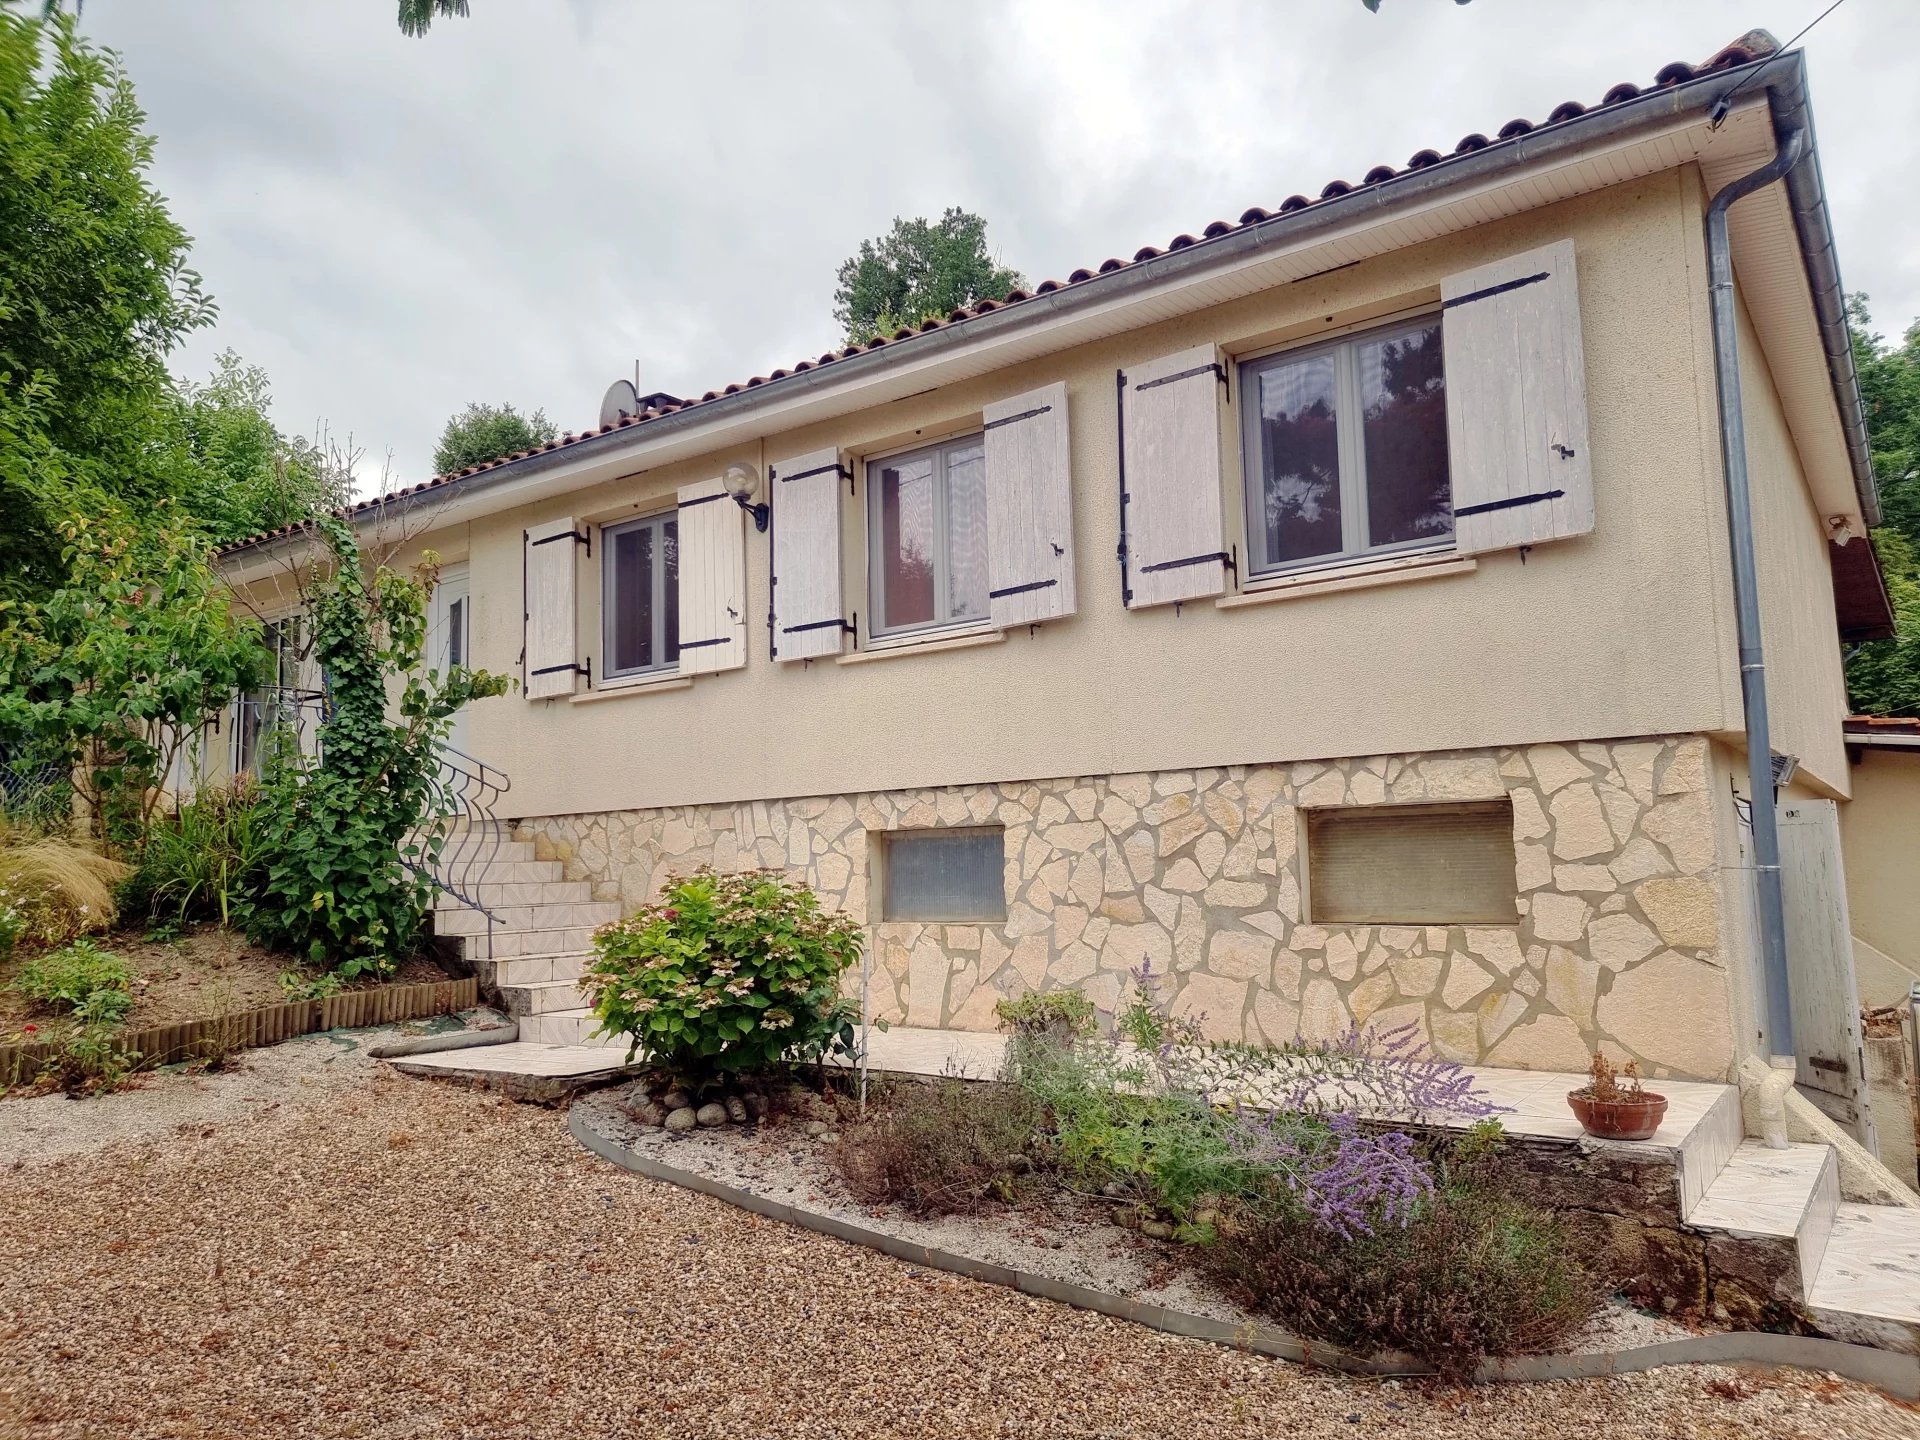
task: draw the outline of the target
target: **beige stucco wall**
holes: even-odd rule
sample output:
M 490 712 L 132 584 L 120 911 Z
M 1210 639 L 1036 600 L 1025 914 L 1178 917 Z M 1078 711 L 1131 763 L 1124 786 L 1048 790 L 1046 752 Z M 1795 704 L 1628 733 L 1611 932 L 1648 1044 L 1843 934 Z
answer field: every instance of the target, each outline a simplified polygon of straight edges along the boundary
M 1871 1007 L 1903 1002 L 1912 983 L 1920 979 L 1920 753 L 1864 749 L 1854 770 L 1852 798 L 1841 810 L 1841 827 L 1851 925 L 1855 940 L 1856 972 L 1862 1003 Z
M 886 791 L 791 800 L 541 817 L 519 827 L 537 849 L 630 910 L 694 867 L 781 869 L 869 926 L 873 1014 L 912 1025 L 993 1029 L 995 1001 L 1041 989 L 1080 988 L 1110 1017 L 1128 989 L 1128 973 L 1148 962 L 1175 1006 L 1216 1037 L 1260 1043 L 1411 1026 L 1442 1056 L 1503 1066 L 1580 1071 L 1596 1046 L 1641 1062 L 1648 1075 L 1725 1078 L 1734 1056 L 1708 741 L 1698 736 L 1350 759 Z M 1312 914 L 1312 847 L 1301 817 L 1310 808 L 1502 799 L 1512 804 L 1517 924 L 1336 924 Z M 888 923 L 880 911 L 876 836 L 899 829 L 986 824 L 1004 826 L 1004 923 Z
M 761 463 L 832 443 L 858 453 L 974 424 L 985 402 L 1061 378 L 1069 384 L 1079 615 L 993 645 L 850 664 L 773 665 L 766 656 L 767 539 L 748 533 L 750 664 L 679 688 L 573 702 L 498 698 L 473 707 L 468 748 L 512 774 L 509 814 L 530 815 L 1664 733 L 1722 731 L 1739 723 L 1731 644 L 1721 632 L 1712 526 L 1719 523 L 1703 442 L 1701 330 L 1673 320 L 1699 309 L 1697 186 L 1677 172 L 1634 183 L 821 427 L 770 438 L 747 456 Z M 1225 610 L 1208 603 L 1129 614 L 1118 598 L 1114 369 L 1207 339 L 1241 352 L 1436 298 L 1443 275 L 1568 235 L 1575 239 L 1580 273 L 1597 517 L 1591 537 L 1481 558 L 1471 573 Z M 518 674 L 522 528 L 559 515 L 610 521 L 668 503 L 677 485 L 715 474 L 730 455 L 713 455 L 423 537 L 418 542 L 471 557 L 476 660 Z M 846 505 L 848 609 L 865 612 L 863 506 Z M 596 572 L 582 560 L 582 641 L 597 659 Z M 1229 516 L 1238 517 L 1237 426 L 1224 415 Z

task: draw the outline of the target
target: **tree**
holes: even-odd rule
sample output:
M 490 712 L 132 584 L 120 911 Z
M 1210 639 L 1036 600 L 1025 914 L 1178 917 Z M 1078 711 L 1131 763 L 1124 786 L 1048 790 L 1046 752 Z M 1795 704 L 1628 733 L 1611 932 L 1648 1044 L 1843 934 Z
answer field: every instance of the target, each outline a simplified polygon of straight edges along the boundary
M 0 592 L 45 591 L 60 583 L 61 522 L 76 500 L 98 491 L 139 503 L 158 501 L 176 488 L 178 452 L 165 433 L 174 399 L 164 357 L 189 331 L 212 322 L 214 306 L 186 261 L 189 241 L 148 179 L 154 148 L 130 85 L 116 61 L 76 39 L 72 20 L 62 14 L 41 22 L 0 10 L 0 331 L 0 407 L 8 412 L 9 453 L 0 464 L 0 510 L 8 517 L 0 547 Z
M 558 430 L 539 408 L 529 416 L 523 416 L 510 404 L 492 405 L 475 401 L 449 419 L 435 448 L 434 463 L 436 473 L 444 475 L 540 446 L 554 439 Z
M 1873 332 L 1864 294 L 1848 299 L 1849 326 L 1866 414 L 1870 446 L 1881 497 L 1884 523 L 1871 538 L 1885 574 L 1898 632 L 1894 638 L 1854 646 L 1847 655 L 1847 678 L 1850 703 L 1857 712 L 1871 714 L 1920 714 L 1920 320 L 1910 327 L 1897 347 Z
M 987 250 L 984 219 L 956 207 L 948 209 L 938 222 L 896 219 L 889 234 L 861 242 L 858 252 L 840 265 L 834 297 L 834 317 L 844 328 L 848 344 L 861 344 L 879 335 L 889 335 L 986 299 L 1000 300 L 1026 283 L 1018 271 L 999 265 Z
M 468 0 L 398 0 L 398 25 L 403 34 L 412 37 L 424 36 L 430 28 L 433 19 L 437 16 L 444 17 L 465 18 L 469 13 Z

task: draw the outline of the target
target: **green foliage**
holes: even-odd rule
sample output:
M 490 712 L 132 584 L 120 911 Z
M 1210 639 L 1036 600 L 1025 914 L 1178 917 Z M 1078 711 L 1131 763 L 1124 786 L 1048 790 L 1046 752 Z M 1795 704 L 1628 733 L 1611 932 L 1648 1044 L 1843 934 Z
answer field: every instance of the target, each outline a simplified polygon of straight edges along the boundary
M 412 37 L 425 36 L 435 16 L 463 18 L 469 14 L 469 0 L 398 0 L 398 23 L 402 34 Z
M 1479 1126 L 1435 1157 L 1443 1182 L 1404 1227 L 1381 1227 L 1367 1235 L 1343 1237 L 1286 1211 L 1246 1217 L 1224 1226 L 1215 1243 L 1195 1253 L 1201 1264 L 1235 1299 L 1274 1318 L 1295 1334 L 1367 1357 L 1383 1350 L 1407 1352 L 1428 1363 L 1447 1381 L 1465 1383 L 1484 1359 L 1555 1350 L 1586 1325 L 1601 1302 L 1604 1287 L 1582 1258 L 1589 1247 L 1556 1215 L 1515 1198 L 1513 1178 L 1501 1174 L 1497 1144 Z
M 27 931 L 29 922 L 25 912 L 0 892 L 0 964 L 11 959 L 19 941 Z
M 538 408 L 529 416 L 522 416 L 511 404 L 493 405 L 476 402 L 449 418 L 436 447 L 433 461 L 436 473 L 445 475 L 543 445 L 556 437 L 556 427 Z
M 53 1077 L 68 1094 L 75 1097 L 111 1092 L 125 1085 L 141 1058 L 141 1053 L 124 1047 L 119 1032 L 113 1024 L 95 1022 L 80 1025 L 68 1036 L 57 1060 L 51 1068 Z
M 602 929 L 595 937 L 596 954 L 581 982 L 603 1034 L 628 1036 L 630 1057 L 640 1054 L 687 1084 L 703 1084 L 720 1075 L 761 1073 L 781 1061 L 817 1060 L 831 1049 L 852 1053 L 855 1010 L 838 995 L 839 977 L 859 959 L 864 935 L 851 916 L 823 911 L 813 891 L 772 871 L 725 875 L 706 868 L 673 880 L 660 901 Z
M 177 935 L 185 922 L 200 919 L 230 923 L 245 880 L 261 863 L 265 852 L 259 792 L 253 781 L 242 775 L 229 785 L 209 785 L 171 814 L 158 814 L 140 837 L 134 872 L 120 893 L 122 912 L 148 916 L 154 923 L 149 938 L 166 925 Z
M 886 1093 L 871 1119 L 842 1135 L 833 1160 L 852 1194 L 868 1204 L 893 1203 L 921 1215 L 977 1212 L 990 1201 L 1013 1201 L 1035 1170 L 1028 1151 L 1045 1116 L 1032 1094 L 1017 1085 L 969 1084 L 953 1077 L 926 1084 L 906 1083 Z
M 996 1002 L 995 1014 L 1003 1027 L 1023 1036 L 1051 1038 L 1063 1043 L 1091 1034 L 1095 1024 L 1095 1010 L 1090 997 L 1078 990 L 1034 992 Z
M 110 515 L 99 519 L 74 518 L 65 524 L 67 581 L 38 603 L 0 602 L 0 742 L 24 745 L 71 766 L 100 832 L 124 844 L 138 835 L 159 800 L 159 782 L 178 752 L 232 696 L 262 678 L 265 655 L 257 623 L 233 613 L 229 593 L 210 568 L 205 543 L 159 516 L 142 523 Z
M 1025 283 L 1018 271 L 999 265 L 986 249 L 985 219 L 956 207 L 947 209 L 938 222 L 896 219 L 889 234 L 862 242 L 856 254 L 839 266 L 833 311 L 851 345 L 916 326 L 928 318 L 945 318 L 954 310 L 987 299 L 1000 300 Z
M 456 666 L 443 672 L 427 669 L 423 656 L 428 598 L 437 579 L 436 556 L 410 577 L 382 566 L 369 577 L 350 526 L 335 517 L 321 517 L 316 526 L 333 554 L 333 572 L 314 597 L 312 616 L 316 660 L 329 681 L 329 710 L 319 729 L 320 760 L 308 764 L 287 746 L 268 758 L 257 819 L 262 860 L 244 880 L 237 913 L 251 941 L 350 977 L 388 973 L 420 944 L 433 885 L 406 861 L 425 867 L 445 841 L 445 821 L 429 823 L 419 839 L 453 713 L 474 699 L 504 693 L 506 679 Z M 389 681 L 397 691 L 396 720 L 388 720 Z
M 1864 295 L 1849 296 L 1850 329 L 1885 522 L 1872 536 L 1886 579 L 1897 631 L 1895 638 L 1853 646 L 1846 657 L 1850 705 L 1857 713 L 1920 715 L 1920 321 L 1909 328 L 1897 347 L 1872 332 Z
M 30 594 L 60 581 L 60 522 L 78 498 L 98 493 L 144 505 L 177 492 L 179 453 L 168 434 L 174 401 L 164 357 L 188 332 L 212 322 L 215 309 L 186 263 L 189 240 L 148 178 L 154 150 L 130 84 L 115 59 L 78 39 L 68 17 L 37 21 L 0 10 L 0 257 L 0 481 L 0 589 Z
M 133 1004 L 130 989 L 134 977 L 130 966 L 121 957 L 100 948 L 88 940 L 82 939 L 32 958 L 23 968 L 13 988 L 39 1002 L 67 1010 L 85 1024 L 112 1025 L 122 1019 Z
M 331 998 L 341 993 L 346 983 L 340 972 L 330 970 L 313 973 L 290 971 L 279 974 L 278 981 L 287 1001 L 296 1002 Z

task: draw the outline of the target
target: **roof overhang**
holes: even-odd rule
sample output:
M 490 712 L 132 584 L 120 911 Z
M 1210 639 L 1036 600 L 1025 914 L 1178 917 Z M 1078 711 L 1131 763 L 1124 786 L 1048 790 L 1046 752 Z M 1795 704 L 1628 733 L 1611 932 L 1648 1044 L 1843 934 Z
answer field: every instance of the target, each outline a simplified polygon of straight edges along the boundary
M 1802 60 L 1797 51 L 1639 95 L 1258 223 L 894 343 L 358 508 L 354 523 L 373 536 L 412 530 L 469 520 L 687 458 L 743 445 L 1084 345 L 1651 174 L 1697 163 L 1713 187 L 1764 164 L 1775 152 L 1774 116 L 1783 95 L 1804 109 Z M 1860 530 L 1879 517 L 1861 429 L 1857 447 L 1849 430 L 1846 395 L 1860 412 L 1849 349 L 1841 378 L 1810 274 L 1808 235 L 1825 235 L 1825 200 L 1810 210 L 1777 185 L 1734 206 L 1730 218 L 1735 267 L 1821 514 Z M 307 543 L 297 534 L 237 545 L 223 556 L 223 569 L 238 582 Z M 1717 126 L 1709 117 L 1717 102 L 1745 87 Z

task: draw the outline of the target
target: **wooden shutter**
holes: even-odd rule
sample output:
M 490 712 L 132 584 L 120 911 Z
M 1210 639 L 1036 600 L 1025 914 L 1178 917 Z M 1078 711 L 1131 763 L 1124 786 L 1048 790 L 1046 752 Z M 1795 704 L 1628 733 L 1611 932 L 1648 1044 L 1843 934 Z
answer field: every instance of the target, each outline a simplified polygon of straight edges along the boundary
M 1134 609 L 1223 593 L 1225 581 L 1219 413 L 1222 367 L 1216 348 L 1206 345 L 1162 357 L 1125 371 L 1121 388 L 1124 510 L 1128 606 Z
M 838 450 L 830 448 L 776 462 L 770 468 L 773 586 L 773 658 L 783 662 L 841 654 L 847 629 L 843 604 L 840 500 L 847 469 Z
M 1584 365 L 1573 242 L 1566 240 L 1447 278 L 1442 287 L 1450 468 L 1457 550 L 1469 554 L 1590 533 L 1594 519 Z
M 524 659 L 524 692 L 528 700 L 574 694 L 580 687 L 585 671 L 578 654 L 577 591 L 577 550 L 584 541 L 574 519 L 567 516 L 525 530 Z
M 1377 805 L 1308 812 L 1308 871 L 1311 916 L 1314 923 L 1410 924 L 1517 923 L 1516 863 L 1511 802 L 1501 800 L 1447 805 Z
M 682 487 L 678 490 L 677 535 L 677 575 L 679 610 L 679 672 L 689 676 L 738 668 L 747 662 L 746 616 L 745 515 L 716 478 Z
M 992 625 L 1002 629 L 1074 614 L 1075 599 L 1066 385 L 1058 383 L 984 407 L 987 502 L 989 602 Z

